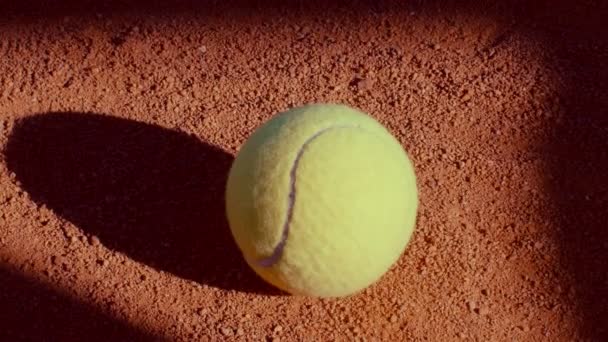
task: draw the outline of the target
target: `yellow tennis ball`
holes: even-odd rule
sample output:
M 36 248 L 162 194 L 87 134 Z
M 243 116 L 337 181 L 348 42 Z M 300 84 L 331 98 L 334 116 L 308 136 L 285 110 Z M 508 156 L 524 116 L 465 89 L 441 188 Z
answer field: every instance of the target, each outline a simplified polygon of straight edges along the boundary
M 335 104 L 311 104 L 280 113 L 258 128 L 243 145 L 235 159 L 228 176 L 226 192 L 226 210 L 231 232 L 247 263 L 262 278 L 271 284 L 291 294 L 326 298 L 347 296 L 359 292 L 379 280 L 396 262 L 406 247 L 414 230 L 418 205 L 418 195 L 414 167 L 401 145 L 384 126 L 367 114 L 348 106 Z

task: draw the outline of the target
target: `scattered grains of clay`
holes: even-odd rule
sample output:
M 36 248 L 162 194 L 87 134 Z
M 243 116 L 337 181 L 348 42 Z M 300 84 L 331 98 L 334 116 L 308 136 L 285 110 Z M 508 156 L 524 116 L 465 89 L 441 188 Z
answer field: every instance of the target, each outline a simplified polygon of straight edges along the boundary
M 97 336 L 109 327 L 126 327 L 108 339 L 135 341 L 129 330 L 164 333 L 170 341 L 244 340 L 299 340 L 324 341 L 342 339 L 341 330 L 349 326 L 356 340 L 378 341 L 498 339 L 508 341 L 583 341 L 578 334 L 601 324 L 601 257 L 608 243 L 603 237 L 602 178 L 601 127 L 565 123 L 586 118 L 606 106 L 600 86 L 607 80 L 600 70 L 607 57 L 600 52 L 607 33 L 593 6 L 601 1 L 561 2 L 531 16 L 519 10 L 517 19 L 534 25 L 512 25 L 507 18 L 511 2 L 497 4 L 503 13 L 454 6 L 440 13 L 423 1 L 415 1 L 416 17 L 388 3 L 354 2 L 339 12 L 306 3 L 292 10 L 258 11 L 258 6 L 247 6 L 247 15 L 235 15 L 232 4 L 210 12 L 201 3 L 191 12 L 184 2 L 143 8 L 148 13 L 108 9 L 101 17 L 76 15 L 62 25 L 63 10 L 31 20 L 11 11 L 0 41 L 0 239 L 0 262 L 7 272 L 0 272 L 1 309 L 23 324 L 11 328 L 4 340 L 45 340 L 31 326 L 62 326 L 61 317 L 70 316 L 73 336 Z M 373 114 L 395 131 L 399 141 L 412 152 L 420 180 L 420 221 L 403 257 L 379 284 L 335 306 L 267 294 L 263 283 L 252 276 L 228 232 L 221 210 L 220 190 L 235 152 L 254 127 L 287 106 L 314 101 L 349 103 Z M 90 111 L 97 119 L 33 120 L 31 131 L 13 140 L 16 124 L 40 113 L 51 119 L 56 111 Z M 491 61 L 478 57 L 495 29 L 506 26 L 515 33 L 498 47 Z M 11 157 L 3 151 L 13 142 L 24 151 L 37 144 L 42 148 L 30 151 L 53 163 L 35 169 L 37 157 Z M 599 50 L 591 54 L 582 49 L 589 39 L 576 39 L 580 35 L 598 40 Z M 102 243 L 122 257 L 103 261 Z M 74 128 L 66 136 L 56 135 L 63 125 Z M 214 157 L 207 144 L 228 152 Z M 588 236 L 569 228 L 579 221 Z M 87 314 L 69 316 L 83 303 Z M 27 289 L 42 279 L 45 290 Z M 95 130 L 98 118 L 108 129 Z M 91 148 L 83 151 L 74 137 Z M 25 192 L 42 202 L 37 207 Z M 42 11 L 51 0 L 39 0 Z M 406 302 L 402 311 L 388 311 Z M 185 129 L 194 137 L 179 137 Z M 285 23 L 298 23 L 296 31 Z M 425 236 L 436 239 L 427 246 Z

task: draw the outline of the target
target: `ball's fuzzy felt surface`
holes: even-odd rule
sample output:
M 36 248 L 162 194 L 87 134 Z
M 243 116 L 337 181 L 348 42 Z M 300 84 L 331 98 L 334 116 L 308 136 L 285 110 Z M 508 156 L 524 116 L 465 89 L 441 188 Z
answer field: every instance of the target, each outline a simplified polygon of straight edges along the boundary
M 414 230 L 418 205 L 418 192 L 413 164 L 400 144 L 383 125 L 370 116 L 354 108 L 338 104 L 309 104 L 280 113 L 255 130 L 239 151 L 229 173 L 226 192 L 226 211 L 232 234 L 245 259 L 258 275 L 275 286 L 292 294 L 319 297 L 343 297 L 359 292 L 379 280 L 397 260 L 407 245 Z

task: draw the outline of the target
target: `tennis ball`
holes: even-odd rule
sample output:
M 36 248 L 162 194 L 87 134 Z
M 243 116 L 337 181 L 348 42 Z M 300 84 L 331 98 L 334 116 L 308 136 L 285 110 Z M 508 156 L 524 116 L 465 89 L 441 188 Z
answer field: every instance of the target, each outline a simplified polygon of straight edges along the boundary
M 231 232 L 248 265 L 265 281 L 291 294 L 325 298 L 346 296 L 357 293 L 375 283 L 392 267 L 406 247 L 414 230 L 418 203 L 416 180 L 413 165 L 399 142 L 374 118 L 354 108 L 338 104 L 309 104 L 280 113 L 256 129 L 240 149 L 229 171 L 226 189 L 226 210 Z

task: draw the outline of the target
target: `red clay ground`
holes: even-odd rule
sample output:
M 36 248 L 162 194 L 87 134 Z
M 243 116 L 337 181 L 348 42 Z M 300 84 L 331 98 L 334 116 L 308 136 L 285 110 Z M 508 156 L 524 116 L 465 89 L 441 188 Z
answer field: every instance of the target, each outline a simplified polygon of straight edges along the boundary
M 486 341 L 608 341 L 608 181 L 605 173 L 608 168 L 608 7 L 605 1 L 551 1 L 449 2 L 445 1 L 291 2 L 222 2 L 214 6 L 185 1 L 0 1 L 0 258 L 0 341 L 127 341 L 155 339 L 177 341 L 245 340 Z M 351 104 L 375 116 L 399 138 L 415 163 L 422 197 L 416 233 L 406 253 L 382 280 L 361 294 L 340 301 L 287 297 L 264 284 L 246 267 L 230 237 L 223 212 L 222 196 L 226 174 L 236 150 L 254 129 L 277 112 L 299 104 L 330 101 Z

